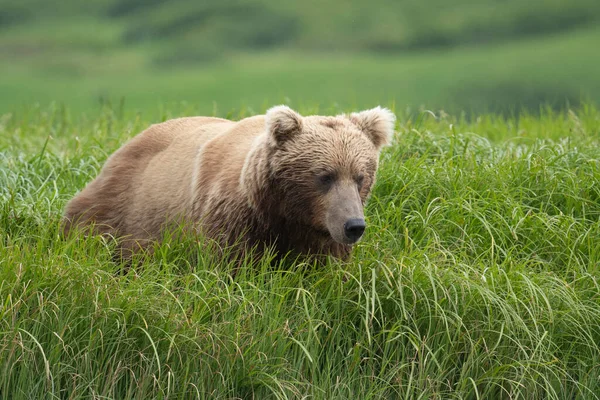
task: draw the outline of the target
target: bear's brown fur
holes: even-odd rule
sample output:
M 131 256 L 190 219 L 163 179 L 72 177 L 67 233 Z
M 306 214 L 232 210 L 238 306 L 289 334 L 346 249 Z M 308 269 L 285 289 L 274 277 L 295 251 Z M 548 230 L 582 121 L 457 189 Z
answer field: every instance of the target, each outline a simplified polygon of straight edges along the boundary
M 345 258 L 364 229 L 363 207 L 374 183 L 380 149 L 389 142 L 393 133 L 395 118 L 391 111 L 379 107 L 358 113 L 333 117 L 319 116 L 303 117 L 285 105 L 269 109 L 265 116 L 250 117 L 237 122 L 217 118 L 201 117 L 179 118 L 152 126 L 132 139 L 108 159 L 99 176 L 68 203 L 65 212 L 65 227 L 67 231 L 74 225 L 83 226 L 92 225 L 96 232 L 120 238 L 121 251 L 126 255 L 159 239 L 167 224 L 182 222 L 224 246 L 236 246 L 242 252 L 250 248 L 264 250 L 265 246 L 274 246 L 279 253 L 319 254 Z M 356 220 L 359 226 L 352 232 Z

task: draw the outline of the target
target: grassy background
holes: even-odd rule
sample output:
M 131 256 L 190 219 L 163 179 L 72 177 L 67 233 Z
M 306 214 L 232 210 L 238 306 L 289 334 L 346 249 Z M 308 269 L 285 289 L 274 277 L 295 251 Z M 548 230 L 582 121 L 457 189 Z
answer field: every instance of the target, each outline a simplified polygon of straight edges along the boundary
M 203 244 L 167 239 L 143 265 L 123 277 L 111 259 L 112 243 L 93 237 L 58 238 L 58 223 L 64 203 L 96 174 L 109 153 L 151 121 L 141 116 L 128 119 L 106 105 L 99 116 L 69 120 L 70 111 L 58 107 L 5 116 L 0 122 L 0 398 L 319 398 L 413 398 L 598 399 L 600 366 L 600 163 L 600 111 L 586 104 L 577 112 L 544 111 L 539 117 L 522 114 L 519 119 L 482 115 L 470 121 L 441 114 L 402 115 L 395 144 L 384 152 L 374 193 L 367 207 L 368 230 L 349 263 L 333 262 L 324 269 L 301 264 L 268 267 L 268 261 L 246 266 L 234 280 L 227 274 L 230 267 L 200 250 Z M 182 116 L 193 109 L 163 110 Z
M 0 398 L 267 398 L 598 399 L 600 391 L 600 145 L 599 76 L 600 4 L 597 0 L 412 1 L 328 2 L 111 0 L 76 1 L 0 0 Z M 382 104 L 394 108 L 400 120 L 394 146 L 384 152 L 376 186 L 366 211 L 370 227 L 349 262 L 333 262 L 324 269 L 298 263 L 270 266 L 267 259 L 247 267 L 233 280 L 224 264 L 189 239 L 167 239 L 141 267 L 122 277 L 111 259 L 112 242 L 93 237 L 59 238 L 59 218 L 66 202 L 97 174 L 106 158 L 126 140 L 151 123 L 173 117 L 205 114 L 239 118 L 261 112 L 275 103 L 287 103 L 304 113 L 334 113 Z
M 257 112 L 269 104 L 287 102 L 297 105 L 330 104 L 357 108 L 393 102 L 400 108 L 422 106 L 450 111 L 499 112 L 507 113 L 523 108 L 538 112 L 541 102 L 559 108 L 585 100 L 600 101 L 599 54 L 595 50 L 600 40 L 600 3 L 594 0 L 477 1 L 372 1 L 328 2 L 221 1 L 217 2 L 116 0 L 62 1 L 57 4 L 39 0 L 15 1 L 0 0 L 0 113 L 12 112 L 36 103 L 46 106 L 52 102 L 64 103 L 76 113 L 98 111 L 100 102 L 109 100 L 117 104 L 123 97 L 128 110 L 156 110 L 160 104 L 184 102 L 194 106 L 197 114 L 212 113 L 215 106 L 224 113 L 248 107 Z

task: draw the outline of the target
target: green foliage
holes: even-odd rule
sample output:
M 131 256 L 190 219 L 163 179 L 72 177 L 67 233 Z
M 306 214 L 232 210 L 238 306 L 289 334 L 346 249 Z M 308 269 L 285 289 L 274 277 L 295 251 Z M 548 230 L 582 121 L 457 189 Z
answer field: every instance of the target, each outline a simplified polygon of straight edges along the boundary
M 117 23 L 123 27 L 122 42 L 152 40 L 186 42 L 191 46 L 196 42 L 209 39 L 218 42 L 223 48 L 280 46 L 291 41 L 291 45 L 314 49 L 389 51 L 495 41 L 527 35 L 562 31 L 583 24 L 591 24 L 600 19 L 600 5 L 595 0 L 572 0 L 567 4 L 561 0 L 532 0 L 524 2 L 518 0 L 454 1 L 433 0 L 423 1 L 400 1 L 378 0 L 367 3 L 359 0 L 345 1 L 330 1 L 278 2 L 270 0 L 258 0 L 251 3 L 237 0 L 204 1 L 180 0 L 167 1 L 163 0 L 94 0 L 83 2 L 69 0 L 54 4 L 39 0 L 26 0 L 19 3 L 3 0 L 0 4 L 0 26 L 24 24 L 68 17 L 72 21 L 85 17 L 108 23 Z
M 487 115 L 454 117 L 426 112 L 399 115 L 398 135 L 393 146 L 384 151 L 376 187 L 367 209 L 368 231 L 348 263 L 334 261 L 322 268 L 293 261 L 269 266 L 269 256 L 255 264 L 247 263 L 234 279 L 228 272 L 232 269 L 191 239 L 168 239 L 124 276 L 111 258 L 111 241 L 77 235 L 62 239 L 58 233 L 60 213 L 66 201 L 96 174 L 108 155 L 151 122 L 195 112 L 193 108 L 165 109 L 149 118 L 129 111 L 126 107 L 105 104 L 100 115 L 78 115 L 63 107 L 29 108 L 0 118 L 0 398 L 24 398 L 323 398 L 598 399 L 600 367 L 600 163 L 600 111 L 586 103 L 575 111 L 556 112 L 545 108 L 537 117 L 523 112 L 518 118 Z M 317 107 L 304 107 L 301 112 L 314 113 Z M 234 117 L 250 113 L 242 109 Z
M 369 107 L 379 103 L 395 103 L 398 108 L 417 108 L 421 105 L 454 113 L 466 110 L 474 114 L 496 111 L 510 115 L 522 107 L 534 113 L 540 112 L 540 103 L 552 105 L 556 109 L 564 109 L 567 104 L 576 105 L 583 99 L 600 100 L 600 77 L 596 72 L 596 66 L 600 61 L 600 53 L 590 51 L 600 41 L 600 31 L 597 27 L 556 36 L 541 37 L 521 42 L 390 57 L 353 54 L 349 55 L 336 54 L 326 55 L 279 52 L 240 54 L 230 57 L 219 52 L 217 48 L 187 53 L 183 47 L 173 46 L 148 67 L 145 50 L 108 52 L 102 51 L 101 36 L 97 35 L 97 47 L 102 56 L 84 55 L 73 57 L 30 55 L 27 63 L 6 63 L 0 83 L 0 112 L 16 112 L 23 106 L 37 103 L 45 106 L 54 101 L 67 105 L 78 114 L 99 108 L 100 100 L 125 101 L 129 107 L 143 111 L 156 110 L 160 103 L 172 105 L 184 102 L 198 115 L 213 113 L 216 104 L 221 113 L 242 108 L 250 108 L 252 112 L 261 112 L 269 105 L 286 102 L 296 106 L 319 104 L 334 104 L 339 108 Z M 176 68 L 168 61 L 175 56 L 182 63 Z M 82 22 L 75 36 L 89 28 Z M 117 34 L 117 30 L 104 33 L 107 40 Z
M 260 1 L 123 0 L 59 1 L 24 0 L 19 2 L 0 0 L 0 112 L 13 111 L 24 104 L 61 102 L 78 111 L 88 110 L 102 99 L 126 99 L 130 106 L 145 109 L 164 103 L 185 101 L 198 106 L 199 114 L 211 112 L 215 103 L 226 110 L 292 100 L 302 104 L 337 104 L 341 107 L 357 107 L 391 101 L 400 106 L 442 108 L 451 112 L 466 110 L 475 113 L 492 111 L 507 114 L 523 108 L 536 113 L 543 104 L 560 110 L 584 100 L 600 101 L 600 80 L 597 70 L 599 53 L 594 51 L 600 39 L 600 3 L 596 0 L 517 0 L 453 1 L 437 0 L 415 1 L 314 1 L 290 2 Z

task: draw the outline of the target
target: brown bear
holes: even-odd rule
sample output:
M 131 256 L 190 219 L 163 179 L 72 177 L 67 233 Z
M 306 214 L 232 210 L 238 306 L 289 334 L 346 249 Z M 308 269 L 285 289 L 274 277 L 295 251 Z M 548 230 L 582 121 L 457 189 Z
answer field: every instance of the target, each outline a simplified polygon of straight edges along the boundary
M 348 115 L 330 116 L 302 116 L 286 106 L 277 106 L 268 110 L 266 115 L 247 118 L 237 122 L 211 117 L 193 117 L 174 119 L 150 127 L 132 139 L 109 158 L 99 175 L 67 204 L 64 219 L 67 233 L 75 224 L 81 227 L 91 225 L 96 232 L 119 238 L 122 253 L 125 257 L 159 239 L 167 225 L 183 223 L 196 232 L 216 241 L 221 246 L 237 249 L 237 255 L 251 248 L 261 252 L 271 245 L 279 254 L 293 253 L 300 255 L 329 255 L 344 259 L 349 255 L 353 244 L 359 240 L 365 229 L 363 208 L 375 180 L 380 150 L 391 141 L 395 124 L 395 116 L 391 111 L 380 107 Z

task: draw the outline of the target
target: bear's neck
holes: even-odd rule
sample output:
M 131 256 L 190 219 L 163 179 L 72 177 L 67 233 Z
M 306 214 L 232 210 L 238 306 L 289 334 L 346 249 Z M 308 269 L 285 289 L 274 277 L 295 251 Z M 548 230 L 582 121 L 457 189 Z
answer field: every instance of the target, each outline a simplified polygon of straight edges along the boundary
M 342 259 L 347 259 L 351 250 L 351 246 L 338 243 L 333 240 L 328 232 L 317 230 L 310 226 L 289 220 L 285 220 L 277 225 L 273 224 L 271 227 L 271 233 L 277 249 L 281 254 L 293 253 L 312 256 L 325 256 L 330 255 Z
M 274 248 L 280 258 L 290 253 L 291 257 L 304 256 L 322 258 L 330 256 L 344 260 L 349 257 L 352 246 L 338 243 L 333 240 L 328 232 L 315 229 L 308 225 L 285 218 L 276 214 L 270 214 L 263 212 L 258 212 L 248 206 L 245 213 L 237 222 L 236 226 L 244 228 L 240 230 L 234 228 L 234 236 L 230 236 L 230 240 L 236 240 L 242 237 L 247 248 L 255 248 L 263 252 L 268 246 Z

